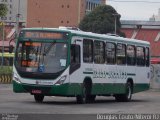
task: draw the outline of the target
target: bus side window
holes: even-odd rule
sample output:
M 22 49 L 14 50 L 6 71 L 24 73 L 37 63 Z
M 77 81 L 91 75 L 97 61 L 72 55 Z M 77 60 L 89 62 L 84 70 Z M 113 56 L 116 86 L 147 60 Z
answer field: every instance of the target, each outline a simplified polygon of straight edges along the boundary
M 103 64 L 105 61 L 105 43 L 101 41 L 94 41 L 94 63 L 101 64 Z
M 118 65 L 125 65 L 126 63 L 126 46 L 127 45 L 118 43 L 117 46 L 116 54 L 117 62 Z
M 131 45 L 128 45 L 127 48 L 127 65 L 132 65 L 132 66 L 136 64 L 136 51 L 135 46 Z
M 80 46 L 78 45 L 71 45 L 71 53 L 70 60 L 71 58 L 70 62 L 71 62 L 70 74 L 77 70 L 79 67 L 80 69 Z
M 115 43 L 107 42 L 106 45 L 106 50 L 105 48 L 106 52 L 105 50 L 106 58 L 106 63 L 109 64 L 115 64 L 116 60 L 116 47 Z
M 83 42 L 83 62 L 88 63 L 92 63 L 93 61 L 93 40 L 88 39 L 84 39 Z
M 145 58 L 145 48 L 143 47 L 139 47 L 138 45 L 137 49 L 137 53 L 136 51 L 137 57 L 137 65 L 140 66 L 145 66 L 145 61 L 146 63 Z

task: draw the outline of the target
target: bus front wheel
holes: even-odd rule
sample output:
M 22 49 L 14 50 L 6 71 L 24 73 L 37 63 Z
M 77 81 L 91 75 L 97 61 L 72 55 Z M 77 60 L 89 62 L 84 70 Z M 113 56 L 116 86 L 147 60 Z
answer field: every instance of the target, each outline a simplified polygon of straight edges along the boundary
M 88 89 L 87 89 L 84 87 L 83 86 L 82 95 L 78 95 L 76 96 L 77 102 L 77 103 L 81 104 L 85 103 L 89 103 L 89 100 Z
M 89 103 L 94 101 L 96 96 L 95 95 L 91 95 L 91 83 L 89 82 L 84 82 L 83 84 L 82 91 L 82 95 L 78 95 L 76 96 L 77 100 L 77 103 L 81 103 L 79 104 L 85 103 Z
M 43 102 L 44 96 L 45 95 L 34 95 L 34 97 L 35 101 L 39 103 L 42 102 Z

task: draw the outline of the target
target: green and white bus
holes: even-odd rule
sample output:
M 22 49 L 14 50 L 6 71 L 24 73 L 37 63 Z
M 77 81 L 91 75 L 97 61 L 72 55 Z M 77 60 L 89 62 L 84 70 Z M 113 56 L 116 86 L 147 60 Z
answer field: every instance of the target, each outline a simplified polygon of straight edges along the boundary
M 84 103 L 93 102 L 96 96 L 114 96 L 117 101 L 130 101 L 133 93 L 144 91 L 149 89 L 150 73 L 150 43 L 145 41 L 131 39 L 120 37 L 101 34 L 97 34 L 89 32 L 85 32 L 77 30 L 71 30 L 56 28 L 25 28 L 20 31 L 19 36 L 17 40 L 13 70 L 13 88 L 14 92 L 19 93 L 29 93 L 34 96 L 35 102 L 42 102 L 45 96 L 57 96 L 76 97 L 77 103 Z

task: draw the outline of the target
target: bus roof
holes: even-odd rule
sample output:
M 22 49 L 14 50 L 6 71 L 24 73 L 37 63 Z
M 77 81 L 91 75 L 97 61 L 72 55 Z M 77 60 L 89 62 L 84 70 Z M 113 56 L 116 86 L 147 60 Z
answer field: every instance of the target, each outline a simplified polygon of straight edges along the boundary
M 147 41 L 146 41 L 135 39 L 121 37 L 109 35 L 107 34 L 101 34 L 89 32 L 87 32 L 79 30 L 65 29 L 64 26 L 61 30 L 61 28 L 40 28 L 36 27 L 38 28 L 24 28 L 21 30 L 31 30 L 35 31 L 40 30 L 40 31 L 42 30 L 47 31 L 51 31 L 64 32 L 68 32 L 72 34 L 72 36 L 81 36 L 89 38 L 89 37 L 97 39 L 108 39 L 112 41 L 120 42 L 124 42 L 131 43 L 139 45 L 145 45 L 149 46 L 151 44 Z
M 90 36 L 92 36 L 94 39 L 94 37 L 100 39 L 107 39 L 112 41 L 121 42 L 125 42 L 130 43 L 137 44 L 141 45 L 139 44 L 148 45 L 149 47 L 150 43 L 147 41 L 139 40 L 135 39 L 127 38 L 117 36 L 113 36 L 105 34 L 100 34 L 89 32 L 77 31 L 73 31 L 72 29 L 71 33 L 75 35 Z

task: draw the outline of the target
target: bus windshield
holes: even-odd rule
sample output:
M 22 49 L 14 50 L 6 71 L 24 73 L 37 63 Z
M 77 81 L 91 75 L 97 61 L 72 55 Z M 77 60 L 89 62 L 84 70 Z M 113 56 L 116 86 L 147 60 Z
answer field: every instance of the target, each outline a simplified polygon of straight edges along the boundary
M 27 73 L 39 73 L 37 74 L 46 73 L 57 73 L 65 69 L 67 60 L 67 44 L 62 42 L 58 42 L 54 41 L 50 42 L 37 42 L 33 41 L 29 40 L 31 41 L 19 41 L 17 46 L 16 53 L 15 61 L 15 65 L 19 71 Z

